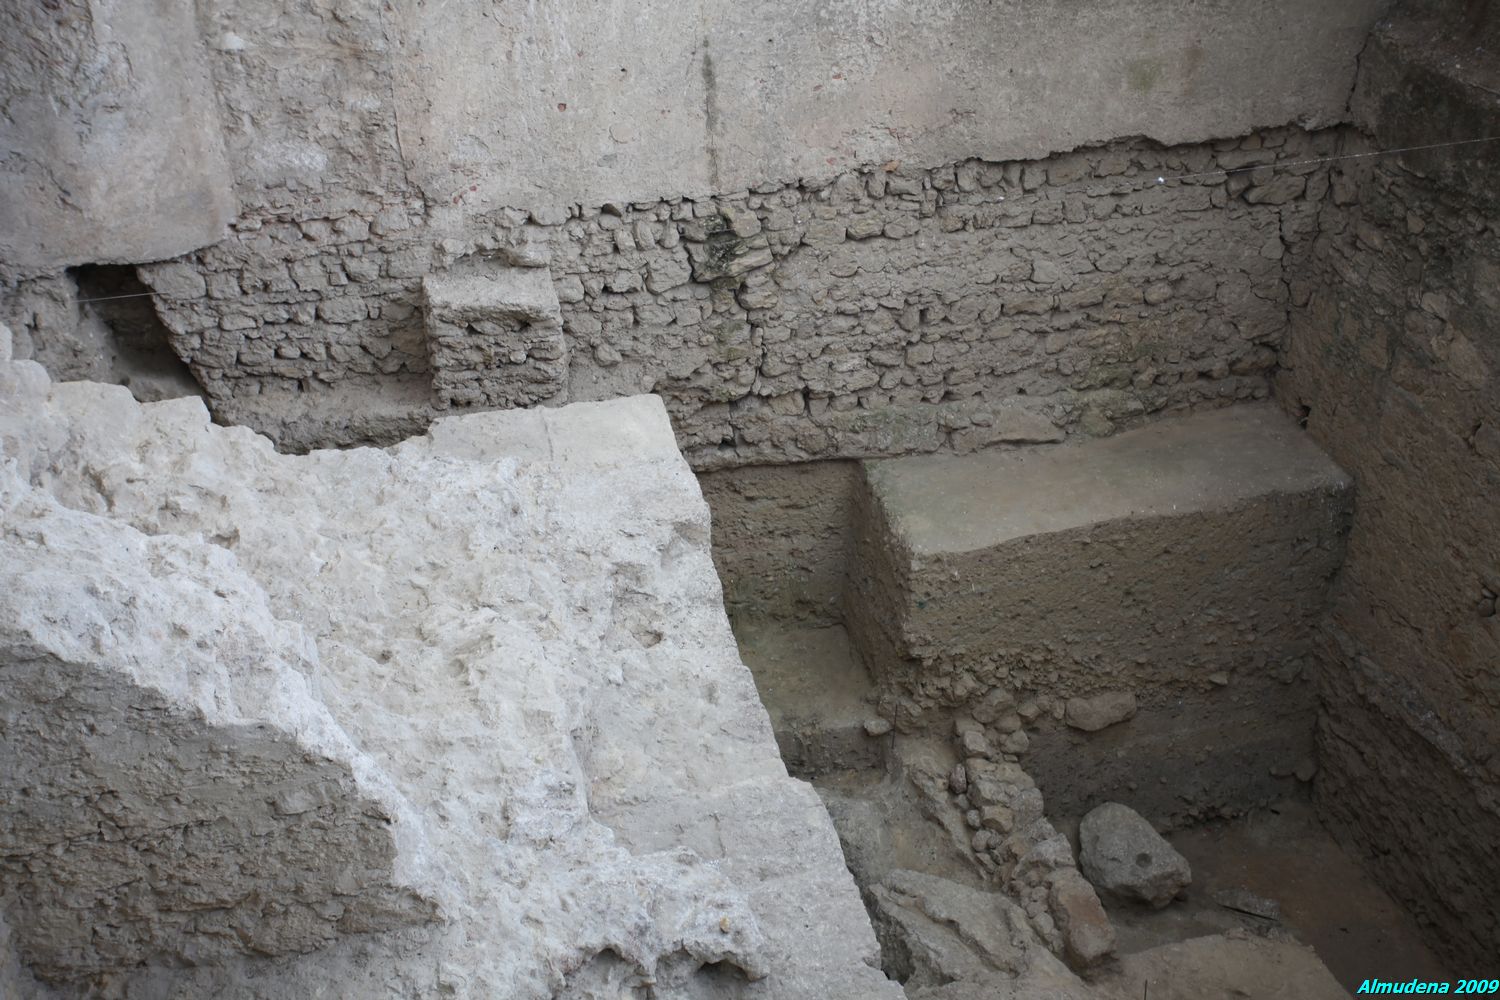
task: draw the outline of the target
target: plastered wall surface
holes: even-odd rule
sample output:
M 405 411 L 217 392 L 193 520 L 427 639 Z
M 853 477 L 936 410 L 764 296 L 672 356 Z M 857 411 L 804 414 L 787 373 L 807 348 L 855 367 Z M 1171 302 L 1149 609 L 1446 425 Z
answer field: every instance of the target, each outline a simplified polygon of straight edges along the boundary
M 1316 126 L 1341 120 L 1355 54 L 1382 4 L 1368 0 L 1344 4 L 1150 2 L 1129 0 L 1094 5 L 980 0 L 843 0 L 811 4 L 748 4 L 719 0 L 650 5 L 572 1 L 507 13 L 479 5 L 412 4 L 385 19 L 399 33 L 393 101 L 411 177 L 430 199 L 453 194 L 478 207 L 589 204 L 677 193 L 702 196 L 798 178 L 825 179 L 856 165 L 906 159 L 924 167 L 973 155 L 995 160 L 1027 158 L 1121 136 L 1142 135 L 1170 144 L 1294 121 Z
M 220 239 L 237 210 L 217 98 L 191 0 L 60 0 L 52 4 L 8 3 L 0 11 L 0 153 L 0 271 L 43 272 L 86 262 L 137 262 L 173 256 Z

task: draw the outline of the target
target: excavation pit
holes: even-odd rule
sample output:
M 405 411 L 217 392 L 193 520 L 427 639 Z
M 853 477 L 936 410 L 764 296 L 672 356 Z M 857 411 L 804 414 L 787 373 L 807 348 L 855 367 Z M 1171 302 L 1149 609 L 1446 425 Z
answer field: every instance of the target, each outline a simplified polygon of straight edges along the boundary
M 741 654 L 754 676 L 789 771 L 814 783 L 828 807 L 884 948 L 886 973 L 923 998 L 947 977 L 1019 989 L 1045 967 L 1105 997 L 1148 978 L 1207 991 L 1248 983 L 1295 985 L 1297 997 L 1338 996 L 1372 976 L 1398 980 L 1437 975 L 1439 966 L 1412 917 L 1377 887 L 1357 855 L 1320 825 L 1315 812 L 1317 687 L 1312 672 L 1313 630 L 1342 557 L 1352 499 L 1351 482 L 1291 420 L 1267 405 L 1186 416 L 1100 442 L 1011 449 L 961 456 L 743 469 L 699 476 L 714 514 L 715 552 Z M 1104 959 L 1080 955 L 1053 886 L 1075 886 L 1079 818 L 1103 801 L 1123 802 L 1147 817 L 1191 863 L 1192 885 L 1160 911 L 1099 892 L 1115 943 Z M 1003 927 L 1019 913 L 1030 922 L 1032 960 L 973 945 L 974 927 L 948 934 L 972 917 Z M 993 767 L 1036 787 L 1016 802 L 983 811 L 962 786 Z M 1026 874 L 1045 855 L 1046 876 Z

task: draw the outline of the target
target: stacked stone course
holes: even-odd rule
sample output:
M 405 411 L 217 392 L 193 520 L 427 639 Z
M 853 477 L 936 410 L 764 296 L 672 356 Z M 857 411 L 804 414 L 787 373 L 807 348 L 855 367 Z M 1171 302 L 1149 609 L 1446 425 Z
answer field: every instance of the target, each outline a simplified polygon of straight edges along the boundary
M 330 219 L 296 218 L 272 210 L 239 219 L 235 237 L 184 258 L 141 268 L 174 340 L 223 416 L 256 425 L 291 448 L 334 443 L 325 423 L 300 426 L 281 393 L 299 392 L 303 413 L 348 408 L 346 391 L 382 401 L 419 425 L 446 405 L 432 387 L 431 338 L 423 323 L 421 288 L 424 277 L 494 267 L 549 267 L 566 339 L 566 399 L 588 400 L 650 390 L 666 397 L 683 447 L 697 467 L 975 448 L 1061 439 L 1067 432 L 1104 433 L 1152 412 L 1264 397 L 1291 303 L 1289 274 L 1312 238 L 1317 208 L 1330 195 L 1329 173 L 1315 162 L 1271 171 L 1255 165 L 1317 158 L 1344 146 L 1346 132 L 1281 129 L 1217 143 L 1163 149 L 1145 141 L 1123 141 L 1034 161 L 997 163 L 971 160 L 926 170 L 892 162 L 821 184 L 773 184 L 711 198 L 482 214 L 458 222 L 413 198 L 369 199 Z

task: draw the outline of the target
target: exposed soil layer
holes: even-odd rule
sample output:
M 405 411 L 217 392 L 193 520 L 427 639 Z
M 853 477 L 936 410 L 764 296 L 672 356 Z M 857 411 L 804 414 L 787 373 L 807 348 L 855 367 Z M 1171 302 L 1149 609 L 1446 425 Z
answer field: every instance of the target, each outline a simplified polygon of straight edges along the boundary
M 1094 984 L 1106 990 L 1144 976 L 1153 982 L 1152 995 L 1170 987 L 1169 980 L 1195 947 L 1181 944 L 1218 935 L 1307 944 L 1343 987 L 1353 992 L 1366 977 L 1402 981 L 1415 977 L 1439 979 L 1460 973 L 1440 963 L 1426 944 L 1417 922 L 1372 881 L 1365 868 L 1323 828 L 1307 801 L 1287 800 L 1231 821 L 1212 822 L 1175 831 L 1168 839 L 1191 863 L 1194 881 L 1183 897 L 1160 911 L 1105 898 L 1121 963 Z M 888 775 L 885 739 L 867 734 L 863 723 L 876 719 L 869 675 L 842 626 L 791 624 L 763 618 L 744 618 L 734 623 L 741 653 L 755 678 L 790 770 L 814 782 L 835 811 L 836 826 L 850 801 L 870 800 L 869 815 L 880 817 L 881 835 L 863 841 L 885 855 L 879 863 L 864 853 L 848 854 L 851 869 L 867 894 L 880 865 L 926 870 L 967 885 L 982 885 L 982 876 L 947 842 L 947 834 L 913 801 L 902 802 Z M 1227 975 L 1251 975 L 1258 952 L 1248 945 L 1235 953 L 1248 962 L 1241 971 L 1220 969 Z M 1076 845 L 1077 817 L 1055 817 L 1055 821 Z

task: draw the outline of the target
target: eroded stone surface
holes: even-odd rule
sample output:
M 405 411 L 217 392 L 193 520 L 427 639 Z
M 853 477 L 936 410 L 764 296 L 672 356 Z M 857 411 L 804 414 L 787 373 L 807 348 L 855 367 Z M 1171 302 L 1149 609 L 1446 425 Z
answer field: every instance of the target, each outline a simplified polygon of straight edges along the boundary
M 346 934 L 301 958 L 233 958 L 183 969 L 157 959 L 111 980 L 124 997 L 291 997 L 319 994 L 549 997 L 597 988 L 628 997 L 657 975 L 660 995 L 830 996 L 847 989 L 877 997 L 892 989 L 872 964 L 876 947 L 826 816 L 809 787 L 787 779 L 748 675 L 736 658 L 707 549 L 708 516 L 657 402 L 646 399 L 572 409 L 460 418 L 398 448 L 284 457 L 247 430 L 214 428 L 196 399 L 141 406 L 124 390 L 86 384 L 50 385 L 36 364 L 6 365 L 0 429 L 13 492 L 78 526 L 83 538 L 125 535 L 137 551 L 164 550 L 241 582 L 223 601 L 231 621 L 258 608 L 267 628 L 291 631 L 318 654 L 286 669 L 307 688 L 302 703 L 325 714 L 420 819 L 428 838 L 427 858 L 444 889 L 442 920 L 378 933 Z M 79 591 L 70 605 L 97 614 L 152 565 L 148 558 L 128 576 L 102 577 L 99 596 Z M 305 797 L 288 788 L 282 811 L 301 816 Z M 238 794 L 221 807 L 228 815 L 247 805 Z M 814 922 L 825 931 L 811 943 L 804 929 Z
M 14 458 L 0 472 L 0 558 L 6 569 L 0 593 L 0 654 L 6 759 L 0 794 L 10 804 L 0 841 L 0 860 L 21 951 L 36 976 L 60 982 L 125 971 L 147 961 L 212 962 L 236 954 L 275 956 L 313 951 L 343 934 L 425 923 L 437 918 L 442 889 L 431 870 L 422 822 L 371 760 L 359 752 L 311 691 L 308 677 L 317 673 L 317 650 L 299 627 L 273 617 L 263 592 L 226 551 L 166 535 L 149 537 L 118 521 L 66 508 L 21 480 Z

